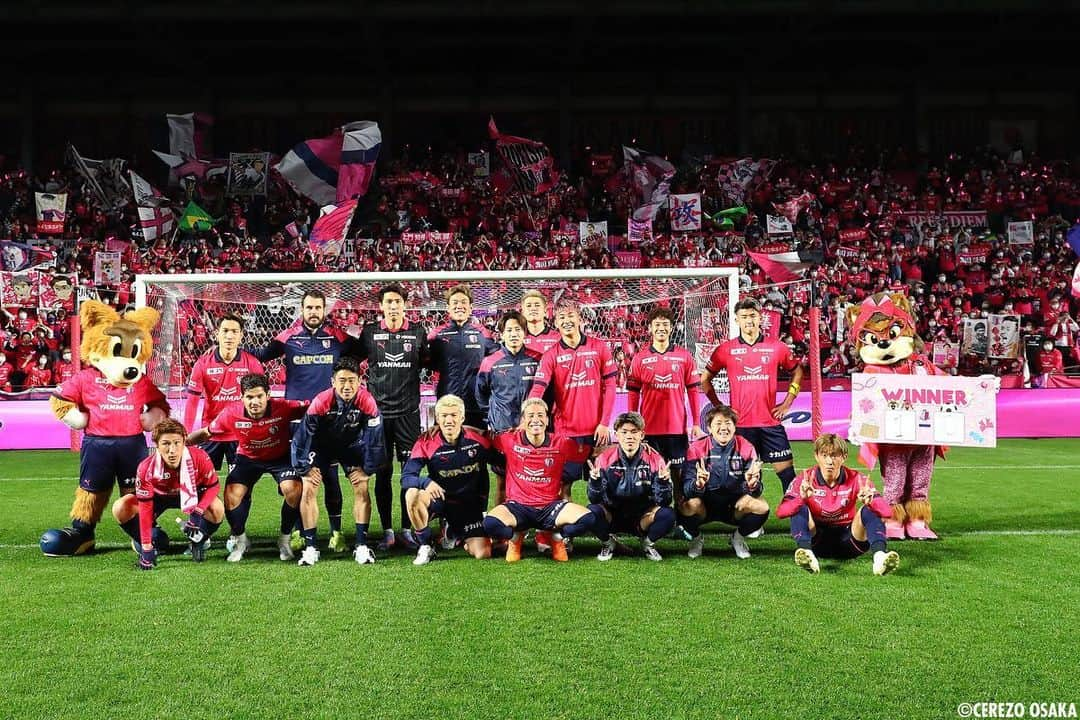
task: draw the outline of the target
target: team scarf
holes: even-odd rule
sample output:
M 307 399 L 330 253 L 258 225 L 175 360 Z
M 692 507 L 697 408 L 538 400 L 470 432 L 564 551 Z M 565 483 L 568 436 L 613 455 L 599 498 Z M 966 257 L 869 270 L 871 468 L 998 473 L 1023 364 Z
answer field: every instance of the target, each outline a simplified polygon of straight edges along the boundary
M 198 504 L 199 500 L 196 484 L 196 477 L 195 464 L 189 449 L 185 446 L 179 465 L 180 478 L 179 476 L 180 503 L 182 512 L 190 514 Z M 154 484 L 163 479 L 165 471 L 165 466 L 161 453 L 156 453 L 150 469 L 149 481 Z

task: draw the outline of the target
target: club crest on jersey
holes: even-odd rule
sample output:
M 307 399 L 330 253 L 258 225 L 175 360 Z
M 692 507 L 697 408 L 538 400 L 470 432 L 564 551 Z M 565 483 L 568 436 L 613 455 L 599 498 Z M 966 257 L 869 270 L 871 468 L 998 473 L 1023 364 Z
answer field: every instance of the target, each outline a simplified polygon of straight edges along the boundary
M 475 447 L 471 447 L 467 450 L 467 454 L 469 458 L 473 458 L 477 455 L 477 451 Z
M 593 360 L 591 359 L 586 359 L 585 363 L 585 367 L 591 369 L 594 365 Z
M 321 341 L 324 348 L 328 349 L 331 347 L 332 341 L 329 339 L 325 339 Z
M 273 425 L 271 425 L 268 429 L 268 431 L 271 435 L 275 434 L 279 431 L 278 430 L 277 426 Z
M 478 341 L 478 336 L 475 334 L 470 334 L 468 337 L 468 342 L 473 343 L 477 343 Z
M 546 467 L 552 467 L 554 463 L 554 459 L 549 457 L 544 459 L 544 463 Z
M 412 343 L 408 341 L 407 341 L 403 343 L 403 348 L 406 353 L 411 352 L 412 348 Z

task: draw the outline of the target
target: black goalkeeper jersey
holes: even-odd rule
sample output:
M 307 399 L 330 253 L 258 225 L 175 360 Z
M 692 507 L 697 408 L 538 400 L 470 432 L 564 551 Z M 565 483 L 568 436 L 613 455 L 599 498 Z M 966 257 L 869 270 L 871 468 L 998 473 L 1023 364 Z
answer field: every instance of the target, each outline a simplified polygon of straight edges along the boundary
M 423 327 L 406 321 L 397 331 L 390 331 L 384 322 L 370 323 L 363 328 L 358 343 L 359 359 L 368 361 L 367 389 L 374 396 L 382 417 L 397 417 L 418 412 L 420 404 L 420 371 L 429 363 L 429 353 L 426 333 Z

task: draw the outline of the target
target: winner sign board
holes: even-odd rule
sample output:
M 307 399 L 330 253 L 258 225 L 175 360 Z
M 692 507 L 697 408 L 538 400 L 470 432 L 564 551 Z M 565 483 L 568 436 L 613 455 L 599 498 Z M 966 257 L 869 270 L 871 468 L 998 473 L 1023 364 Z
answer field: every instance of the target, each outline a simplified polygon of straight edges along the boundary
M 857 373 L 852 375 L 851 439 L 860 444 L 864 442 L 923 445 L 943 445 L 991 448 L 996 446 L 997 430 L 996 399 L 999 379 L 991 376 L 965 377 Z

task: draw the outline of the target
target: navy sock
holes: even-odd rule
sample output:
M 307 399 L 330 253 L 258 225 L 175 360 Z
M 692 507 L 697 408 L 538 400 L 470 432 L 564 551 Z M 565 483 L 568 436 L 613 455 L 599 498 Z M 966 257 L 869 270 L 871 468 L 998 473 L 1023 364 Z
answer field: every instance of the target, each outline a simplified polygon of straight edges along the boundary
M 406 490 L 402 489 L 400 492 L 400 496 L 401 522 L 401 526 L 403 530 L 411 528 L 411 522 L 408 515 L 406 499 Z
M 650 541 L 655 542 L 666 536 L 674 527 L 676 520 L 676 515 L 674 510 L 669 507 L 661 507 L 656 512 L 652 523 L 648 529 L 647 536 Z
M 776 472 L 782 484 L 783 491 L 786 492 L 789 486 L 795 478 L 796 474 L 794 466 L 792 466 Z
M 761 528 L 765 523 L 770 513 L 766 512 L 765 513 L 757 514 L 752 513 L 745 516 L 738 522 L 738 531 L 744 537 Z
M 343 501 L 340 480 L 336 468 L 323 468 L 323 475 L 324 501 L 328 516 L 331 532 L 340 532 Z
M 226 509 L 225 515 L 232 535 L 237 536 L 243 534 L 246 529 L 246 523 L 250 510 L 250 495 L 248 495 L 232 510 Z
M 356 534 L 355 543 L 357 546 L 366 545 L 366 535 L 369 527 L 369 523 L 356 523 L 355 528 Z
M 506 540 L 510 540 L 514 534 L 514 530 L 497 518 L 490 514 L 484 517 L 483 524 L 484 530 L 487 535 L 493 539 Z
M 558 531 L 566 538 L 573 538 L 586 532 L 593 528 L 597 519 L 597 515 L 593 510 L 580 517 L 576 522 L 564 525 Z
M 703 519 L 695 515 L 688 516 L 679 514 L 679 521 L 685 530 L 689 533 L 691 537 L 695 537 L 700 533 L 700 529 Z
M 301 534 L 304 539 L 306 547 L 317 547 L 317 528 L 314 527 L 309 529 L 306 528 L 301 531 Z
M 137 543 L 141 543 L 141 536 L 139 524 L 139 516 L 137 515 L 125 522 L 120 524 L 121 528 Z
M 279 528 L 281 535 L 289 534 L 296 526 L 299 521 L 299 508 L 293 507 L 283 500 L 280 511 L 280 524 Z
M 392 513 L 393 490 L 392 485 L 393 467 L 389 465 L 378 469 L 376 473 L 376 479 L 374 492 L 376 508 L 383 530 L 389 530 L 393 528 Z
M 198 516 L 199 518 L 198 523 L 207 540 L 219 529 L 221 523 L 216 522 L 212 522 L 205 518 L 205 516 Z
M 600 504 L 590 504 L 588 507 L 595 517 L 593 528 L 593 533 L 597 538 L 603 542 L 607 542 L 610 538 L 610 524 L 607 519 L 604 509 Z
M 427 545 L 431 544 L 432 537 L 433 533 L 430 527 L 425 527 L 416 531 L 415 534 L 418 543 L 422 545 Z
M 807 549 L 811 549 L 813 536 L 809 527 L 810 518 L 809 509 L 803 505 L 790 519 L 790 533 L 799 548 Z
M 883 520 L 868 507 L 863 507 L 860 511 L 860 517 L 866 530 L 867 536 L 871 551 L 875 552 L 880 551 L 886 551 L 887 547 L 886 538 L 886 529 Z

